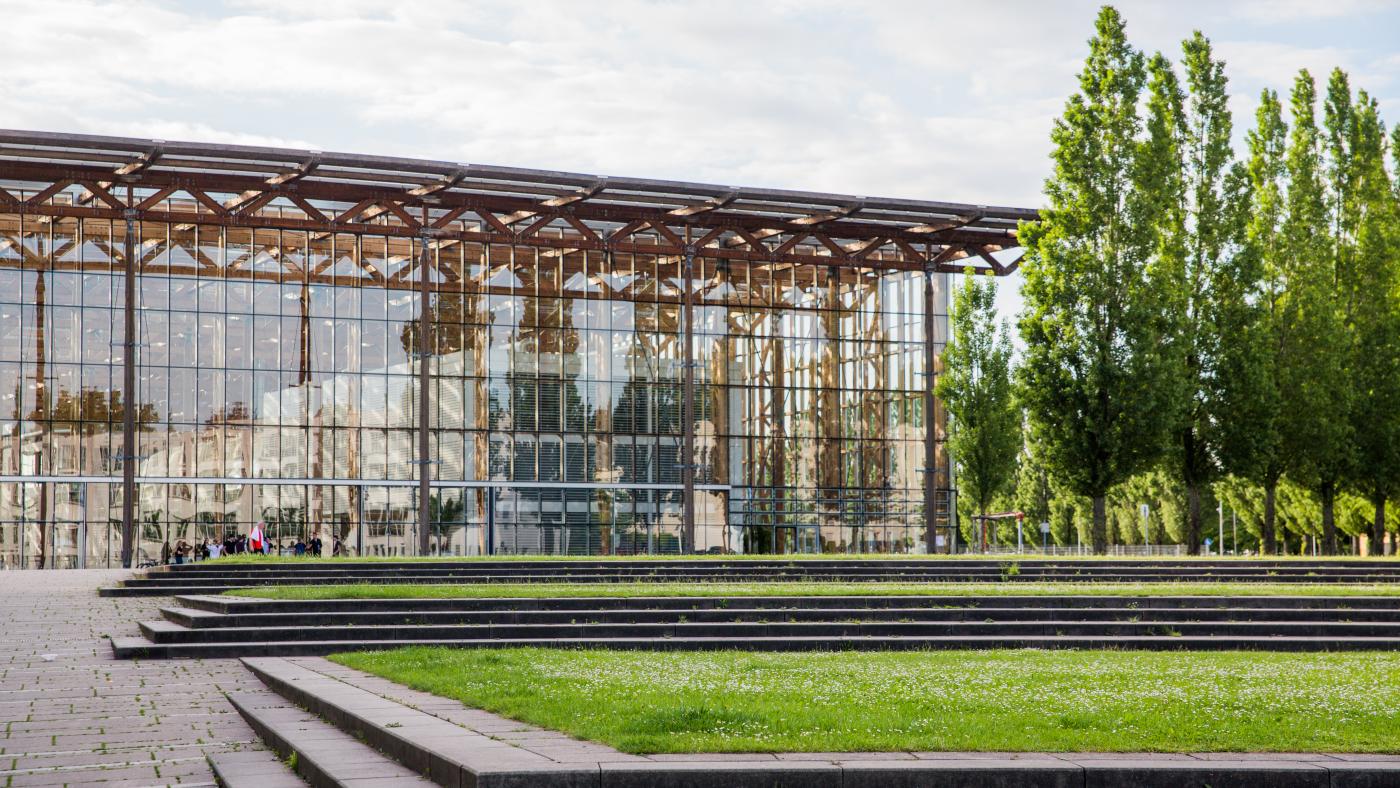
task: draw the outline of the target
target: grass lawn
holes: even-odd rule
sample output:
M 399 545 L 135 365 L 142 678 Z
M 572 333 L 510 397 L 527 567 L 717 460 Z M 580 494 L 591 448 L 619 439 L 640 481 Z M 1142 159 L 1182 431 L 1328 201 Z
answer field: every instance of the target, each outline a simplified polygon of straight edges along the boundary
M 729 651 L 701 653 L 530 649 L 499 650 L 411 649 L 334 655 L 332 660 L 480 708 L 638 753 L 677 752 L 962 750 L 1029 751 L 1247 751 L 1388 752 L 1400 751 L 1400 653 L 1289 654 L 1260 652 L 984 651 L 777 654 Z
M 1235 583 L 1189 582 L 1167 583 L 1031 582 L 906 583 L 892 582 L 639 582 L 613 583 L 338 584 L 305 586 L 263 586 L 225 591 L 227 595 L 277 599 L 317 600 L 326 599 L 496 598 L 706 596 L 853 596 L 876 595 L 928 596 L 1078 596 L 1089 595 L 1122 596 L 1400 596 L 1400 584 L 1282 583 Z
M 1053 561 L 1066 563 L 1104 561 L 1127 561 L 1157 563 L 1189 563 L 1203 561 L 1237 561 L 1246 563 L 1264 560 L 1297 563 L 1339 561 L 1355 561 L 1381 563 L 1400 563 L 1400 556 L 1270 556 L 1147 556 L 1082 555 L 1056 556 L 1029 553 L 994 555 L 986 554 L 855 554 L 833 553 L 799 554 L 729 554 L 592 556 L 567 555 L 423 556 L 360 557 L 264 556 L 244 553 L 213 559 L 216 564 L 401 563 L 467 562 L 614 561 L 775 561 L 835 561 L 850 560 L 873 561 L 997 561 L 1007 563 L 1022 561 Z

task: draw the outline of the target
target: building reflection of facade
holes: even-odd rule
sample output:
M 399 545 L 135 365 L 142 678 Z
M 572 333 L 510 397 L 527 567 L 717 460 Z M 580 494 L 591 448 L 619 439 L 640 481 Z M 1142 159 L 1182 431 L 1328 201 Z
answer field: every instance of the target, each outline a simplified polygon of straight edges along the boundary
M 645 252 L 673 246 L 675 230 L 636 220 L 608 231 L 627 240 L 592 249 L 569 214 L 508 236 L 498 232 L 510 214 L 460 213 L 426 249 L 393 210 L 355 231 L 295 229 L 331 202 L 268 200 L 244 228 L 188 193 L 142 185 L 130 199 L 163 216 L 207 216 L 210 223 L 143 220 L 133 224 L 135 326 L 134 501 L 138 562 L 159 560 L 166 544 L 247 532 L 260 521 L 275 544 L 320 534 L 328 552 L 337 539 L 353 555 L 416 555 L 421 461 L 427 458 L 430 552 L 454 555 L 493 553 L 635 554 L 676 552 L 923 551 L 939 544 L 933 531 L 948 527 L 948 477 L 940 410 L 928 414 L 928 371 L 946 336 L 947 261 L 970 256 L 949 242 L 911 266 L 911 243 L 873 245 L 852 261 L 829 237 L 700 228 L 688 280 L 685 255 Z M 15 175 L 0 140 L 0 186 L 28 207 L 0 214 L 0 565 L 109 566 L 118 559 L 122 522 L 125 221 L 92 208 L 86 180 L 48 188 Z M 419 407 L 428 402 L 429 456 L 419 457 Z M 1015 222 L 999 220 L 987 237 L 1006 239 Z

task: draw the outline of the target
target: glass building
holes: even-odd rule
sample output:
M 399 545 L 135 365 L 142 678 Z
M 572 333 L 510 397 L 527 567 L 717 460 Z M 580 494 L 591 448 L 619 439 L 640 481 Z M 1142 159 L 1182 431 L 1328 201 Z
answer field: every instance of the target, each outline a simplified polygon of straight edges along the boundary
M 970 269 L 1001 275 L 1015 266 L 1017 221 L 1035 216 L 1031 210 L 619 178 L 385 157 L 0 130 L 0 567 L 98 567 L 159 561 L 168 544 L 247 532 L 260 521 L 275 544 L 313 535 L 358 555 L 921 552 L 946 549 L 953 508 L 944 416 L 930 389 L 946 334 L 948 277 Z

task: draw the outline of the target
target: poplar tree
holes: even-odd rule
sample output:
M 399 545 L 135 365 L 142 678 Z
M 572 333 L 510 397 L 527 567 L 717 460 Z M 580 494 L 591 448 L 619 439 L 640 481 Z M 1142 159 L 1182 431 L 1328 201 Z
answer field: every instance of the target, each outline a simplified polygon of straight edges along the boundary
M 1159 54 L 1151 61 L 1148 138 L 1140 153 L 1141 167 L 1152 175 L 1141 179 L 1149 206 L 1155 206 L 1156 255 L 1153 264 L 1169 284 L 1164 293 L 1177 378 L 1171 390 L 1179 399 L 1171 459 L 1185 491 L 1185 525 L 1183 539 L 1190 554 L 1199 554 L 1202 528 L 1202 492 L 1217 476 L 1217 424 L 1233 416 L 1216 411 L 1210 383 L 1223 369 L 1242 316 L 1218 305 L 1217 298 L 1232 298 L 1241 285 L 1236 260 L 1241 224 L 1238 206 L 1243 176 L 1232 170 L 1232 122 L 1224 63 L 1214 58 L 1209 40 L 1198 31 L 1182 43 L 1186 82 L 1184 92 L 1170 63 Z
M 1248 159 L 1244 166 L 1244 190 L 1230 205 L 1243 216 L 1244 238 L 1240 253 L 1231 258 L 1232 275 L 1220 279 L 1213 307 L 1220 336 L 1216 374 L 1207 382 L 1214 412 L 1217 452 L 1225 472 L 1258 485 L 1264 493 L 1259 532 L 1262 553 L 1277 554 L 1277 491 L 1285 469 L 1282 424 L 1281 350 L 1286 343 L 1285 299 L 1287 275 L 1282 229 L 1286 208 L 1285 156 L 1288 132 L 1277 93 L 1266 88 L 1261 95 L 1254 126 L 1247 134 Z
M 1109 6 L 1100 11 L 1077 93 L 1070 97 L 1052 132 L 1054 172 L 1044 185 L 1048 205 L 1040 221 L 1022 224 L 1019 236 L 1026 250 L 1023 293 L 1026 304 L 1019 324 L 1025 344 L 1020 387 L 1033 437 L 1053 475 L 1072 493 L 1092 500 L 1091 538 L 1095 552 L 1107 552 L 1106 496 L 1111 489 L 1160 457 L 1167 429 L 1174 420 L 1158 287 L 1147 268 L 1154 242 L 1143 212 L 1152 208 L 1135 199 L 1140 118 L 1137 111 L 1145 77 L 1143 57 L 1128 44 L 1120 14 Z
M 1288 340 L 1282 350 L 1283 433 L 1290 474 L 1301 484 L 1315 491 L 1320 501 L 1324 552 L 1330 555 L 1338 551 L 1334 498 L 1349 469 L 1352 450 L 1348 339 L 1338 285 L 1348 253 L 1331 230 L 1341 226 L 1345 220 L 1335 218 L 1336 207 L 1329 211 L 1321 151 L 1322 145 L 1315 115 L 1316 86 L 1306 69 L 1297 77 L 1291 100 L 1293 123 L 1285 163 L 1288 176 L 1287 211 L 1282 233 L 1288 271 L 1285 316 Z M 1334 79 L 1330 92 L 1346 89 Z M 1335 121 L 1340 126 L 1348 121 L 1338 117 Z M 1334 200 L 1343 192 L 1333 189 Z
M 1373 554 L 1382 553 L 1386 529 L 1386 503 L 1400 493 L 1400 202 L 1385 169 L 1385 134 L 1376 101 L 1361 90 L 1351 114 L 1353 128 L 1349 180 L 1356 253 L 1347 282 L 1351 315 L 1353 405 L 1351 414 L 1357 457 L 1352 485 L 1372 506 L 1370 537 Z
M 1026 442 L 1022 448 L 1017 468 L 1013 504 L 1017 510 L 1023 513 L 1028 524 L 1034 526 L 1033 531 L 1038 531 L 1040 523 L 1051 522 L 1053 509 L 1057 497 L 1053 484 L 1053 480 L 1038 454 L 1033 444 Z
M 1012 381 L 1012 346 L 1007 328 L 997 320 L 995 283 L 970 274 L 964 286 L 956 294 L 951 320 L 951 336 L 943 354 L 945 372 L 938 378 L 937 393 L 952 417 L 948 447 L 958 468 L 958 482 L 979 514 L 985 516 L 995 496 L 1009 491 L 1016 472 L 1017 455 L 1022 445 L 1020 413 L 1014 400 Z

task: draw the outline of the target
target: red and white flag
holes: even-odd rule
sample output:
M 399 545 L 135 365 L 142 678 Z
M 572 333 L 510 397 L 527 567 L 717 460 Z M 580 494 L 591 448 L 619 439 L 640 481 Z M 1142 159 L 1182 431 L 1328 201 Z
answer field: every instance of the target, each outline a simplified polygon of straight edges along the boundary
M 260 523 L 254 526 L 249 538 L 249 543 L 250 549 L 254 552 L 261 552 L 263 548 L 263 534 Z

